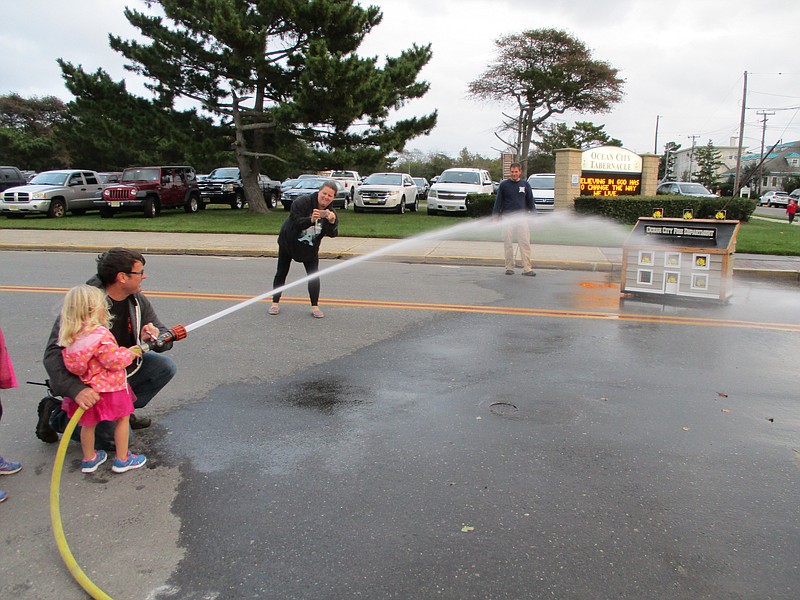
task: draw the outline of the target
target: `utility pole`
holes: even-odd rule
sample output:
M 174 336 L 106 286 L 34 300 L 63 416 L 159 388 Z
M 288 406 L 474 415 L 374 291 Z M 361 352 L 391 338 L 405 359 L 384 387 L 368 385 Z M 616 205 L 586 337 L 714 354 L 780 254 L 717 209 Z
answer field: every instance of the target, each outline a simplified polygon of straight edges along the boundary
M 738 146 L 734 187 L 732 197 L 737 197 L 740 192 L 740 188 L 741 158 L 743 141 L 743 137 L 745 118 L 747 87 L 747 79 L 748 73 L 744 70 L 744 77 L 742 101 L 739 132 Z
M 655 132 L 654 147 L 654 154 L 658 154 L 658 135 L 659 125 L 660 115 L 657 115 L 656 118 Z
M 690 135 L 686 136 L 692 140 L 692 144 L 690 152 L 689 170 L 688 177 L 688 181 L 693 181 L 693 158 L 696 140 L 700 135 Z
M 757 185 L 757 191 L 756 196 L 761 196 L 762 190 L 763 175 L 764 153 L 765 134 L 767 119 L 767 115 L 774 115 L 774 112 L 758 111 L 757 114 L 763 116 L 762 125 L 762 130 L 761 145 L 759 169 L 759 173 Z

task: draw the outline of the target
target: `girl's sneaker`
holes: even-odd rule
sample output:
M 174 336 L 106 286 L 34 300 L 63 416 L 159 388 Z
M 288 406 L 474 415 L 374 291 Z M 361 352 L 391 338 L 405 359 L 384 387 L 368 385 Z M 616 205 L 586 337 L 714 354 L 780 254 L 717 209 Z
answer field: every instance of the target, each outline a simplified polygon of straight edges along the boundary
M 0 504 L 8 498 L 8 496 L 7 492 L 3 491 L 0 491 Z
M 105 450 L 97 449 L 94 458 L 90 460 L 81 460 L 81 471 L 84 473 L 92 473 L 96 471 L 99 466 L 107 460 L 107 454 Z
M 116 457 L 112 466 L 112 471 L 116 473 L 123 473 L 130 470 L 142 467 L 146 462 L 146 457 L 143 455 L 132 454 L 129 450 L 127 458 L 124 462 L 117 458 Z
M 0 475 L 8 475 L 16 473 L 21 470 L 22 467 L 20 463 L 15 462 L 11 461 L 7 461 L 0 455 Z

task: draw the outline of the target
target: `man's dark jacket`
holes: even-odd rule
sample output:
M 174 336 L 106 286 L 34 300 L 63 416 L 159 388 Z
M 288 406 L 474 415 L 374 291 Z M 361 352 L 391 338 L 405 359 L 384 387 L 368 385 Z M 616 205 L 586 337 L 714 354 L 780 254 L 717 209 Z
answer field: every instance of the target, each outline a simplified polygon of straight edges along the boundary
M 50 334 L 43 358 L 43 363 L 49 378 L 51 388 L 56 395 L 67 397 L 74 399 L 82 390 L 88 387 L 78 377 L 67 370 L 64 364 L 62 353 L 62 348 L 58 343 L 58 338 L 60 327 L 60 315 L 56 320 Z M 148 299 L 141 293 L 136 293 L 128 296 L 129 311 L 135 343 L 141 343 L 140 334 L 143 324 L 151 323 L 158 328 L 161 333 L 169 331 L 158 318 Z M 137 371 L 142 360 L 139 356 L 128 369 L 128 376 Z M 103 289 L 102 283 L 98 277 L 94 276 L 86 284 Z M 173 342 L 168 342 L 159 348 L 155 348 L 155 352 L 161 352 L 171 349 Z

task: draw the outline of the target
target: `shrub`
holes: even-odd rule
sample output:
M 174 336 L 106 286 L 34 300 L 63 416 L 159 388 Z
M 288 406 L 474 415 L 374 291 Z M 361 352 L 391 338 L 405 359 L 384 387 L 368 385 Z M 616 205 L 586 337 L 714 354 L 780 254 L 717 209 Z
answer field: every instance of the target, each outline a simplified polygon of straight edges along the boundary
M 626 224 L 635 224 L 639 217 L 651 217 L 655 208 L 662 208 L 664 212 L 663 217 L 670 218 L 681 218 L 685 209 L 692 209 L 694 219 L 713 219 L 717 211 L 721 209 L 726 211 L 726 219 L 747 222 L 755 209 L 757 201 L 753 199 L 724 197 L 716 198 L 697 198 L 685 196 L 673 196 L 661 195 L 656 196 L 602 197 L 581 196 L 574 199 L 575 211 L 580 214 L 598 215 L 608 217 Z
M 492 194 L 468 194 L 465 201 L 467 216 L 471 218 L 478 218 L 488 216 L 492 214 L 496 196 Z

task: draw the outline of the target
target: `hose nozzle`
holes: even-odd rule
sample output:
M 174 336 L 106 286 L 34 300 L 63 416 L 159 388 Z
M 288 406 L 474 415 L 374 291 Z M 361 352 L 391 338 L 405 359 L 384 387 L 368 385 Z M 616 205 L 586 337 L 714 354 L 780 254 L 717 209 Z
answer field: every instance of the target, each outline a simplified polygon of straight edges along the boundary
M 140 344 L 143 352 L 147 352 L 156 348 L 161 348 L 166 344 L 170 342 L 181 340 L 187 337 L 187 332 L 185 327 L 179 324 L 173 327 L 166 332 L 159 335 L 156 339 Z

